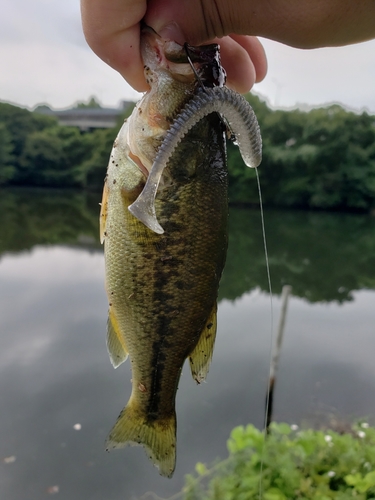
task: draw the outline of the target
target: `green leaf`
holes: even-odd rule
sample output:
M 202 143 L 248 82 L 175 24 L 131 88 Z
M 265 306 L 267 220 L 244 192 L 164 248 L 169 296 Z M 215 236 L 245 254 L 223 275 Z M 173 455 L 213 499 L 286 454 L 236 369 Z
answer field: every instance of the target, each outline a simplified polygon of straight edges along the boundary
M 285 423 L 278 423 L 280 424 L 272 425 L 272 430 L 274 430 L 279 433 L 285 435 L 289 435 L 291 432 L 291 426 Z
M 352 486 L 356 486 L 362 479 L 362 477 L 360 473 L 355 473 L 357 474 L 350 474 L 345 476 L 344 479 L 347 484 Z
M 206 465 L 200 462 L 198 462 L 195 467 L 196 472 L 201 476 L 206 475 L 208 473 L 208 469 L 207 469 Z
M 363 478 L 360 473 L 350 474 L 344 477 L 345 482 L 349 485 L 353 486 L 360 493 L 365 493 L 370 488 L 375 486 L 375 471 L 367 473 Z
M 271 488 L 266 491 L 265 491 L 263 496 L 264 500 L 287 500 L 287 498 L 283 493 L 282 491 L 277 488 Z

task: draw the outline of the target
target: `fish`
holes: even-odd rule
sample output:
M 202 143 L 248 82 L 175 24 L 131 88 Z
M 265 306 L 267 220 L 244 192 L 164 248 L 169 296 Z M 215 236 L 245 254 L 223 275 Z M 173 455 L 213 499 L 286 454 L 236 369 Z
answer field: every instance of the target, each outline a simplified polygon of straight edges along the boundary
M 183 365 L 188 358 L 193 378 L 199 384 L 205 380 L 211 363 L 217 328 L 217 295 L 227 251 L 228 177 L 226 162 L 226 136 L 227 124 L 216 108 L 195 121 L 191 119 L 183 134 L 171 146 L 168 134 L 181 128 L 175 124 L 186 122 L 193 102 L 193 115 L 197 104 L 195 96 L 224 87 L 225 75 L 220 63 L 218 46 L 214 44 L 189 49 L 170 40 L 164 40 L 150 28 L 143 28 L 141 36 L 141 49 L 146 80 L 151 87 L 137 104 L 119 132 L 112 149 L 104 185 L 100 217 L 100 234 L 105 256 L 105 283 L 109 306 L 107 329 L 107 347 L 112 364 L 117 369 L 129 356 L 132 370 L 132 390 L 128 403 L 121 412 L 107 439 L 106 450 L 141 444 L 162 476 L 172 477 L 176 462 L 176 421 L 175 398 Z M 167 150 L 167 159 L 157 159 L 164 144 Z M 144 191 L 150 178 L 153 186 L 151 195 Z M 151 208 L 143 208 L 141 193 Z M 139 200 L 140 204 L 134 215 L 131 210 Z M 147 224 L 149 210 L 153 219 Z M 259 150 L 259 136 L 255 145 Z

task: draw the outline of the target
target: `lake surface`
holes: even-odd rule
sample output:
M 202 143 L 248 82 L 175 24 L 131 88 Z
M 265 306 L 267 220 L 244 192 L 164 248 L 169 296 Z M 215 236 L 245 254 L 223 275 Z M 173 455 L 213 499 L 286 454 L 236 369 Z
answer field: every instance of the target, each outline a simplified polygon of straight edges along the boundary
M 116 370 L 112 368 L 105 347 L 107 301 L 104 290 L 104 260 L 97 234 L 100 195 L 26 190 L 0 192 L 1 225 L 0 248 L 0 498 L 16 500 L 39 500 L 53 495 L 66 500 L 111 500 L 154 497 L 150 491 L 165 499 L 182 488 L 184 475 L 192 471 L 197 461 L 207 462 L 226 457 L 226 442 L 232 427 L 250 422 L 261 428 L 264 420 L 264 402 L 269 366 L 272 319 L 259 211 L 232 207 L 230 214 L 230 247 L 220 293 L 217 338 L 212 366 L 206 383 L 198 387 L 192 380 L 188 367 L 184 368 L 177 399 L 178 441 L 176 473 L 171 480 L 160 477 L 140 446 L 106 453 L 104 449 L 105 438 L 130 394 L 130 362 Z M 280 294 L 283 284 L 292 285 L 274 400 L 274 420 L 305 425 L 344 424 L 362 416 L 374 423 L 375 401 L 375 218 L 359 215 L 265 211 L 266 225 L 273 292 L 273 329 L 276 333 L 280 309 Z

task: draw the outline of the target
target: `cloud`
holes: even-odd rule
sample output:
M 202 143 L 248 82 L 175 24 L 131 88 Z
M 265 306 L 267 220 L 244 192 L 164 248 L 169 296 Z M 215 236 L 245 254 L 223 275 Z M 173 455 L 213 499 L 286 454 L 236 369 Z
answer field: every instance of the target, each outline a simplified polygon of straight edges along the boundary
M 4 0 L 0 20 L 0 99 L 32 107 L 44 101 L 57 108 L 67 107 L 79 100 L 86 100 L 93 94 L 105 105 L 117 106 L 120 100 L 127 99 L 137 100 L 141 94 L 134 91 L 118 74 L 99 59 L 88 47 L 83 36 L 80 19 L 79 2 L 75 0 L 60 2 L 49 0 L 35 0 L 31 2 L 24 0 Z M 269 61 L 269 72 L 264 82 L 255 86 L 255 91 L 266 97 L 273 106 L 291 107 L 298 105 L 318 105 L 334 102 L 338 102 L 355 109 L 366 108 L 375 113 L 375 66 L 372 61 L 375 50 L 375 40 L 365 43 L 346 47 L 321 49 L 308 51 L 290 48 L 268 40 L 263 40 Z
M 0 24 L 0 42 L 7 44 L 26 44 L 31 41 L 35 42 L 37 41 L 50 44 L 71 42 L 76 45 L 86 45 L 82 31 L 80 19 L 79 4 L 76 0 L 67 0 L 63 2 L 59 2 L 48 0 L 38 0 L 31 2 L 20 0 L 16 2 L 9 0 L 5 0 L 5 4 L 2 8 L 2 14 Z
M 375 66 L 372 62 L 375 49 L 375 40 L 369 42 L 343 47 L 303 50 L 291 48 L 275 42 L 263 40 L 269 61 L 269 74 L 264 82 L 255 86 L 256 91 L 268 97 L 272 105 L 285 107 L 294 106 L 299 103 L 304 104 L 317 105 L 335 102 L 339 102 L 356 109 L 366 108 L 375 113 L 375 95 L 373 91 L 375 87 Z
M 107 302 L 104 290 L 104 284 L 98 288 L 97 284 L 104 281 L 104 257 L 102 252 L 90 254 L 83 249 L 54 246 L 50 247 L 34 247 L 32 251 L 4 256 L 0 264 L 0 281 L 2 285 L 0 292 L 0 307 L 2 348 L 0 352 L 0 371 L 15 365 L 29 366 L 41 362 L 62 334 L 62 324 L 69 322 L 73 331 L 79 329 L 78 325 L 87 320 L 96 321 L 101 319 L 101 313 L 105 315 Z M 100 307 L 93 309 L 89 297 L 101 301 L 103 308 L 96 318 L 96 311 L 100 311 Z
M 85 100 L 92 95 L 97 96 L 104 104 L 117 105 L 120 100 L 130 98 L 136 100 L 140 97 L 119 75 L 100 60 L 87 45 L 82 32 L 79 4 L 76 0 L 68 0 L 62 3 L 49 0 L 37 0 L 31 3 L 26 1 L 13 2 L 9 0 L 5 0 L 5 6 L 0 21 L 0 64 L 3 69 L 0 73 L 0 100 L 8 101 L 31 107 L 43 102 L 48 103 L 57 108 L 67 107 L 78 100 Z
M 38 41 L 33 41 L 27 44 L 18 44 L 0 45 L 0 64 L 8 70 L 0 73 L 0 99 L 27 106 L 32 107 L 39 103 L 48 103 L 57 108 L 68 107 L 78 100 L 87 100 L 88 96 L 95 95 L 102 103 L 116 106 L 120 100 L 129 98 L 135 100 L 139 99 L 139 94 L 132 89 L 122 78 L 119 74 L 105 64 L 91 52 L 88 48 L 77 46 L 73 50 L 62 44 L 48 44 Z

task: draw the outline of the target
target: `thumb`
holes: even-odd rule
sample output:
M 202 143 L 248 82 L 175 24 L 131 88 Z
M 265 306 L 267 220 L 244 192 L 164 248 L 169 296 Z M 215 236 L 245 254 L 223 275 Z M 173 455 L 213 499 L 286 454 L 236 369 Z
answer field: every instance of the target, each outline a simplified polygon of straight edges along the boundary
M 247 92 L 253 85 L 255 81 L 262 81 L 267 71 L 267 64 L 264 51 L 259 41 L 254 37 L 239 36 L 232 33 L 246 33 L 248 24 L 248 18 L 243 11 L 240 16 L 236 15 L 235 8 L 243 2 L 232 0 L 149 0 L 144 21 L 165 39 L 173 40 L 181 44 L 187 42 L 192 45 L 196 46 L 213 41 L 220 44 L 222 63 L 227 72 L 227 84 L 239 92 Z M 247 4 L 252 4 L 251 0 L 242 0 Z M 226 36 L 229 32 L 232 36 Z
M 230 19 L 228 1 L 223 2 L 210 0 L 149 0 L 146 15 L 144 19 L 147 25 L 151 26 L 156 32 L 164 38 L 172 39 L 179 43 L 187 42 L 193 45 L 199 45 L 209 41 L 217 37 L 221 37 L 233 31 L 232 26 L 224 20 Z

